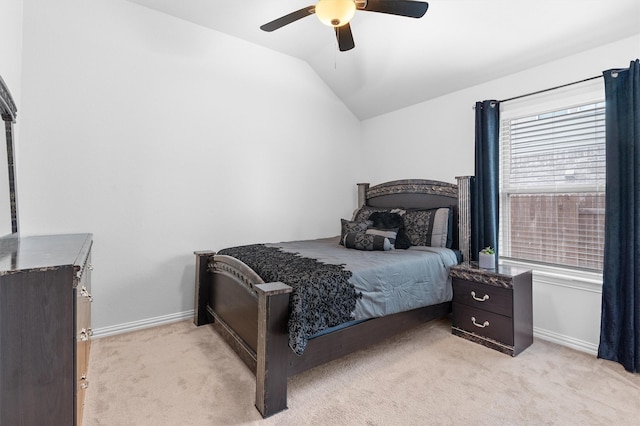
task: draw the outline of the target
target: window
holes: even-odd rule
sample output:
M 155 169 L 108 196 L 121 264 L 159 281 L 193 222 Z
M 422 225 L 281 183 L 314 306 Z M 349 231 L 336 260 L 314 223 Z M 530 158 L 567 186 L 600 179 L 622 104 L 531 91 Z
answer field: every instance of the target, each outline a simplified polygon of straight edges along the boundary
M 500 238 L 501 256 L 522 261 L 549 264 L 565 267 L 602 271 L 604 236 L 605 176 L 605 128 L 604 121 L 605 103 L 593 101 L 570 107 L 555 108 L 545 112 L 518 114 L 502 114 L 500 145 L 501 164 L 500 179 Z

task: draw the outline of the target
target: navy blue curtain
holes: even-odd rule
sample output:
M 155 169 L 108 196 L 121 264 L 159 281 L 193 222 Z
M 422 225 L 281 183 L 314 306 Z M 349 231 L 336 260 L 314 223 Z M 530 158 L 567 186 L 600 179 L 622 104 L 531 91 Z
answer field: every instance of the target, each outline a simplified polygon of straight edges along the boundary
M 609 70 L 604 72 L 606 111 L 606 177 L 605 233 L 601 327 L 598 357 L 618 362 L 631 372 L 640 372 L 640 60 L 634 60 L 628 70 Z
M 488 100 L 477 102 L 475 108 L 475 175 L 471 188 L 471 260 L 477 260 L 479 251 L 483 248 L 489 246 L 495 249 L 497 263 L 498 255 L 499 198 L 499 102 L 494 100 Z

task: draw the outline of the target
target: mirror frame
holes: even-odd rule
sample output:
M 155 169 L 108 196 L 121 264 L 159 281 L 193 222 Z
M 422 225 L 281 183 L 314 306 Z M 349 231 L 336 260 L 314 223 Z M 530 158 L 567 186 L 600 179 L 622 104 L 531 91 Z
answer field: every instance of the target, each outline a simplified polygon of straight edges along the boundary
M 0 75 L 0 115 L 5 124 L 7 156 L 7 162 L 9 178 L 10 203 L 11 213 L 11 224 L 12 234 L 16 234 L 19 232 L 18 223 L 18 217 L 16 193 L 15 163 L 14 150 L 14 145 L 13 124 L 15 123 L 17 115 L 17 108 L 7 86 Z

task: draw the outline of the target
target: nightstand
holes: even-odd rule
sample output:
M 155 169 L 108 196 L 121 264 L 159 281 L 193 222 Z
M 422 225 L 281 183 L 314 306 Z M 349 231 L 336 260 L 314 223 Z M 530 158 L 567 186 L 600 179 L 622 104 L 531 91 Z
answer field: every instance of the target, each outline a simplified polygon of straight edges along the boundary
M 531 270 L 500 265 L 495 269 L 483 269 L 478 267 L 476 262 L 467 262 L 451 267 L 450 274 L 452 278 L 453 292 L 452 333 L 456 335 L 512 356 L 517 355 L 533 343 L 532 308 L 532 274 Z

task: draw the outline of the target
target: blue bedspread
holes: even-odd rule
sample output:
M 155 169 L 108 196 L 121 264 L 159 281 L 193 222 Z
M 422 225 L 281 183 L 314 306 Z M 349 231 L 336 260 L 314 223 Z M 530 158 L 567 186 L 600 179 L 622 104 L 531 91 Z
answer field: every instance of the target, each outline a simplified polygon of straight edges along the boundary
M 324 263 L 336 265 L 343 265 L 346 270 L 352 273 L 350 280 L 358 293 L 362 293 L 362 297 L 358 299 L 353 314 L 353 319 L 359 320 L 373 318 L 449 301 L 453 297 L 449 268 L 458 263 L 455 251 L 446 248 L 426 247 L 412 247 L 407 250 L 375 251 L 363 251 L 351 249 L 338 245 L 338 237 L 290 242 L 266 245 L 280 248 L 284 251 L 315 259 Z

